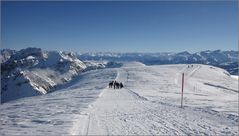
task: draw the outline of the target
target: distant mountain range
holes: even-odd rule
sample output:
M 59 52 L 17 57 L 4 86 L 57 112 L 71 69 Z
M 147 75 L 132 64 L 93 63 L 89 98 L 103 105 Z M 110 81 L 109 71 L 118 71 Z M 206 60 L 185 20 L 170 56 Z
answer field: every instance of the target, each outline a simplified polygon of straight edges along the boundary
M 217 50 L 213 51 L 207 50 L 208 51 L 204 51 L 193 53 L 192 54 L 186 51 L 185 52 L 175 53 L 113 53 L 107 52 L 89 53 L 79 54 L 80 61 L 81 60 L 101 60 L 120 61 L 138 61 L 143 63 L 147 65 L 151 65 L 170 64 L 206 64 L 216 66 L 225 69 L 231 74 L 238 75 L 238 51 L 225 51 Z

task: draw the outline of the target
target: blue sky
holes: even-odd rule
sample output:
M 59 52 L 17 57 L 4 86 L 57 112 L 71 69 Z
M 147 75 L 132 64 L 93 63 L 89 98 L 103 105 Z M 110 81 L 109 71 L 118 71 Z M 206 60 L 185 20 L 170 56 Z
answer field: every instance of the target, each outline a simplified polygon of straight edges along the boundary
M 218 49 L 225 50 L 238 50 L 238 5 L 236 1 L 232 2 L 194 2 L 190 1 L 186 2 L 165 2 L 161 1 L 155 2 L 86 2 L 79 1 L 69 2 L 64 1 L 58 2 L 31 2 L 1 2 L 1 10 L 2 14 L 1 19 L 1 28 L 2 48 L 20 49 L 28 47 L 39 47 L 48 50 L 59 50 L 89 52 L 107 51 L 116 52 L 177 52 L 186 50 L 190 52 L 195 52 L 209 49 L 212 50 Z

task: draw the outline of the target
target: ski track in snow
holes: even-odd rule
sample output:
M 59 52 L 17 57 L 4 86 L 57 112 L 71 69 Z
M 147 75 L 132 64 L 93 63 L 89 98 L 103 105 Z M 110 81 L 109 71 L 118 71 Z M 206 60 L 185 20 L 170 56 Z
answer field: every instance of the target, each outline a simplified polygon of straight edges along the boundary
M 122 81 L 126 86 L 124 89 L 116 90 L 105 88 L 104 93 L 100 99 L 98 99 L 88 111 L 90 117 L 88 121 L 89 126 L 86 133 L 78 133 L 85 135 L 119 135 L 117 134 L 126 135 L 157 135 L 161 134 L 174 135 L 180 135 L 184 134 L 189 135 L 194 134 L 203 135 L 234 134 L 238 133 L 236 124 L 238 124 L 238 121 L 234 122 L 230 122 L 227 118 L 220 114 L 212 113 L 216 115 L 209 114 L 202 110 L 196 108 L 186 107 L 182 109 L 178 106 L 165 103 L 163 103 L 160 101 L 151 101 L 135 92 L 131 89 L 127 88 L 127 84 L 128 78 L 127 68 L 123 68 L 118 71 L 116 79 L 118 81 Z M 181 71 L 185 71 L 188 77 L 192 77 L 194 73 L 202 67 L 198 66 L 187 73 L 186 68 Z M 234 127 L 228 128 L 226 123 L 234 125 Z M 220 124 L 223 122 L 225 124 Z
M 58 134 L 62 135 L 66 134 L 77 135 L 160 135 L 164 134 L 169 135 L 238 135 L 238 92 L 228 91 L 205 85 L 202 82 L 210 82 L 206 79 L 205 81 L 200 76 L 208 66 L 196 65 L 192 68 L 187 68 L 187 65 L 146 66 L 136 63 L 126 63 L 123 67 L 119 68 L 92 71 L 82 74 L 79 79 L 61 91 L 52 93 L 45 96 L 34 97 L 4 104 L 1 107 L 0 134 L 4 135 L 13 134 Z M 181 72 L 185 72 L 185 81 L 184 108 L 180 108 L 181 88 Z M 125 87 L 121 89 L 116 89 L 108 88 L 108 82 L 114 79 L 123 83 Z M 235 88 L 234 84 L 238 81 L 234 79 L 230 78 L 223 80 L 224 76 L 219 76 L 217 82 L 224 82 L 229 80 L 227 86 Z M 26 105 L 24 109 L 19 109 L 22 105 Z M 39 104 L 39 102 L 49 102 L 46 104 Z M 219 99 L 222 95 L 226 99 Z M 20 113 L 24 115 L 16 115 Z M 197 89 L 194 88 L 197 84 Z M 31 101 L 33 105 L 30 106 Z M 37 108 L 34 106 L 41 106 Z M 28 112 L 23 110 L 30 110 Z

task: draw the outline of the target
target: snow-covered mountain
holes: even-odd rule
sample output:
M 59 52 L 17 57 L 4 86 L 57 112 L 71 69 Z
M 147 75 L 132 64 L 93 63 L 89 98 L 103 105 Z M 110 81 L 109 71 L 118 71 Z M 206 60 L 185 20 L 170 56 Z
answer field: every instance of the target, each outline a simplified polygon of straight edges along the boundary
M 3 102 L 29 96 L 33 96 L 41 94 L 45 94 L 53 90 L 57 86 L 69 81 L 75 76 L 82 72 L 86 68 L 85 64 L 76 57 L 77 56 L 70 52 L 45 51 L 39 48 L 26 48 L 28 49 L 23 49 L 19 51 L 12 51 L 11 55 L 11 56 L 7 58 L 5 62 L 1 63 L 1 102 Z M 8 52 L 11 52 L 9 49 Z
M 3 63 L 8 60 L 11 56 L 12 55 L 16 53 L 16 51 L 15 50 L 7 49 L 3 49 L 2 51 L 1 49 L 0 58 L 0 63 Z
M 203 64 L 207 64 L 223 68 L 227 70 L 230 74 L 238 74 L 238 51 L 224 51 L 218 50 L 212 51 L 206 50 L 208 51 L 204 51 L 193 53 L 192 54 L 186 51 L 185 52 L 175 53 L 111 53 L 107 52 L 105 53 L 101 52 L 97 53 L 89 53 L 79 54 L 79 58 L 82 60 L 102 60 L 121 61 L 139 61 L 147 65 L 169 64 L 180 64 L 184 63 L 188 64 L 192 63 Z

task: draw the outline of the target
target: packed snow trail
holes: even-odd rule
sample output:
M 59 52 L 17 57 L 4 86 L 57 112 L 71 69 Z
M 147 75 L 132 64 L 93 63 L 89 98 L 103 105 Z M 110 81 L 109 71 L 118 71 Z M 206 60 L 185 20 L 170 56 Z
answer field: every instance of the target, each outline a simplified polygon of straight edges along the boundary
M 117 71 L 113 69 L 106 69 L 102 70 L 94 70 L 82 73 L 75 79 L 66 85 L 59 87 L 63 89 L 61 89 L 49 94 L 27 98 L 23 98 L 18 100 L 5 103 L 0 105 L 0 135 L 69 135 L 69 130 L 71 130 L 71 133 L 80 133 L 81 129 L 77 126 L 75 121 L 81 119 L 81 120 L 86 119 L 83 123 L 87 121 L 83 112 L 82 114 L 81 112 L 88 108 L 89 104 L 96 100 L 99 96 L 102 91 L 108 84 L 108 80 L 113 80 L 117 75 Z
M 0 135 L 12 135 L 16 134 L 23 135 L 87 135 L 163 135 L 238 135 L 238 80 L 227 75 L 224 70 L 206 65 L 196 65 L 191 68 L 187 68 L 187 65 L 176 65 L 146 66 L 140 63 L 134 62 L 125 63 L 123 67 L 119 68 L 96 70 L 83 73 L 74 81 L 70 83 L 58 91 L 45 95 L 18 100 L 6 103 L 0 106 Z M 185 77 L 184 108 L 180 108 L 181 88 L 181 73 L 185 72 Z M 123 83 L 125 87 L 121 89 L 108 89 L 108 82 L 115 79 Z
M 171 104 L 166 102 L 160 101 L 151 101 L 135 92 L 134 93 L 134 89 L 130 89 L 126 86 L 130 85 L 127 81 L 129 76 L 127 72 L 127 68 L 123 68 L 118 70 L 116 80 L 124 83 L 126 87 L 122 89 L 111 89 L 105 88 L 101 97 L 95 102 L 91 105 L 89 109 L 85 111 L 86 115 L 88 119 L 87 123 L 81 125 L 87 125 L 87 127 L 79 126 L 86 129 L 81 133 L 73 133 L 71 134 L 94 135 L 157 135 L 161 134 L 174 135 L 180 135 L 184 134 L 189 135 L 193 134 L 206 135 L 233 134 L 237 134 L 238 132 L 236 128 L 237 126 L 238 120 L 235 122 L 228 120 L 228 118 L 222 114 L 211 110 L 205 111 L 204 109 L 198 108 L 185 107 L 184 109 L 179 108 L 179 106 Z M 190 76 L 201 67 L 197 67 L 188 73 L 189 77 Z M 234 127 L 230 128 L 226 125 L 229 124 L 234 125 Z M 188 72 L 186 68 L 183 72 Z M 79 120 L 79 123 L 85 121 Z

